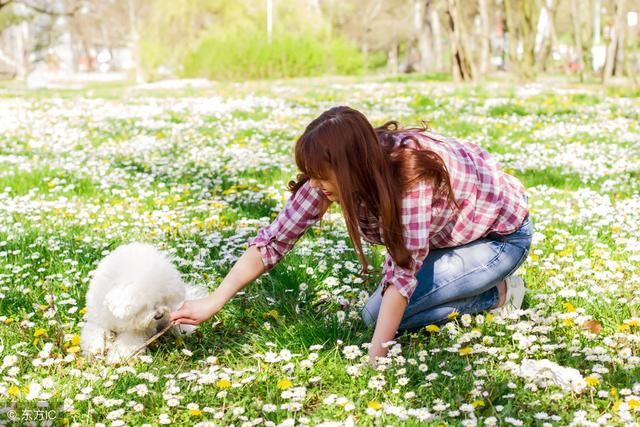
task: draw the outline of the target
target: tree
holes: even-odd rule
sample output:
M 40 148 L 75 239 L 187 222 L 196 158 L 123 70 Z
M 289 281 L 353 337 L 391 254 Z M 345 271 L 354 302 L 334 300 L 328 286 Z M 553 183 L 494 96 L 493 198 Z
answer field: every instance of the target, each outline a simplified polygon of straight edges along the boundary
M 549 57 L 556 43 L 557 36 L 556 31 L 556 19 L 560 3 L 560 0 L 540 0 L 540 17 L 537 25 L 535 50 L 536 52 L 536 68 L 537 72 L 542 72 L 546 71 L 547 63 Z
M 626 26 L 626 0 L 615 0 L 614 5 L 614 21 L 611 29 L 609 45 L 608 45 L 605 65 L 602 79 L 603 83 L 608 83 L 613 76 L 619 74 L 623 74 L 619 63 L 624 62 L 625 49 L 624 48 L 624 37 Z
M 490 52 L 490 37 L 491 27 L 489 17 L 489 9 L 488 0 L 479 0 L 478 4 L 480 21 L 480 50 L 478 71 L 480 76 L 484 76 L 488 73 L 491 50 Z
M 507 23 L 509 60 L 518 76 L 523 80 L 532 80 L 536 75 L 536 66 L 535 43 L 537 21 L 540 11 L 540 6 L 538 2 L 530 0 L 504 0 L 505 15 Z M 521 46 L 522 54 L 518 55 L 518 46 Z
M 72 18 L 79 11 L 81 4 L 77 1 L 61 1 L 53 3 L 42 0 L 0 0 L 0 35 L 8 31 L 10 42 L 0 45 L 0 63 L 7 65 L 17 79 L 24 79 L 29 72 L 29 62 L 27 58 L 29 54 L 40 54 L 56 41 L 58 35 L 54 30 L 56 18 Z
M 571 14 L 573 26 L 573 36 L 576 53 L 576 60 L 578 67 L 580 82 L 584 82 L 584 52 L 585 48 L 582 36 L 582 17 L 580 5 L 578 0 L 570 0 L 571 4 Z
M 472 80 L 477 78 L 477 71 L 471 54 L 471 50 L 468 37 L 468 32 L 465 20 L 463 14 L 461 13 L 460 0 L 448 0 L 447 5 L 447 12 L 449 24 L 449 36 L 451 53 L 452 69 L 452 73 L 454 80 L 458 81 L 463 80 Z

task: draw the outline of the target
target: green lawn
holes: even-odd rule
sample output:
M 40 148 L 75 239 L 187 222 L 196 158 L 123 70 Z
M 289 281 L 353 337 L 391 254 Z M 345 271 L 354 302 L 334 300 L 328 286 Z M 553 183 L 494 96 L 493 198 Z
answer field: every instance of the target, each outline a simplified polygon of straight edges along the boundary
M 352 79 L 340 78 L 215 85 L 210 91 L 140 92 L 121 86 L 106 90 L 0 93 L 0 423 L 20 425 L 49 418 L 53 425 L 319 425 L 549 425 L 635 425 L 640 422 L 640 100 L 635 93 L 585 86 L 548 87 L 503 85 L 455 86 L 447 82 L 406 79 Z M 377 372 L 368 367 L 366 346 L 372 334 L 360 319 L 360 306 L 379 281 L 383 247 L 365 248 L 376 270 L 365 280 L 357 275 L 357 259 L 339 211 L 334 207 L 320 224 L 312 228 L 274 269 L 233 299 L 218 316 L 219 325 L 204 324 L 195 334 L 180 340 L 162 339 L 129 366 L 111 367 L 81 357 L 79 337 L 89 276 L 98 261 L 119 244 L 142 239 L 171 252 L 185 280 L 215 289 L 260 226 L 268 224 L 287 199 L 286 184 L 297 173 L 291 156 L 294 140 L 310 120 L 332 105 L 349 105 L 363 111 L 376 125 L 393 118 L 412 126 L 426 119 L 435 131 L 464 138 L 483 146 L 527 186 L 536 233 L 530 257 L 520 271 L 529 289 L 520 317 L 460 316 L 443 326 L 401 336 Z M 545 359 L 579 370 L 588 385 L 580 394 L 538 385 L 515 374 L 523 359 Z

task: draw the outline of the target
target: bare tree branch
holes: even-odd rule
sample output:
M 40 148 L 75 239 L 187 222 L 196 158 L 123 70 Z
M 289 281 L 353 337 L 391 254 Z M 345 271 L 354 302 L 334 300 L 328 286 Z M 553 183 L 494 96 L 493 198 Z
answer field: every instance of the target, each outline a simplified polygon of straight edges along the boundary
M 48 15 L 53 16 L 66 16 L 73 17 L 78 11 L 81 7 L 81 4 L 79 2 L 75 4 L 74 8 L 70 11 L 60 12 L 53 11 L 33 4 L 25 0 L 19 0 L 19 3 L 39 13 Z M 10 2 L 14 0 L 8 0 Z M 1 8 L 2 3 L 0 3 Z
M 0 0 L 0 9 L 1 9 L 7 6 L 13 2 L 13 0 Z

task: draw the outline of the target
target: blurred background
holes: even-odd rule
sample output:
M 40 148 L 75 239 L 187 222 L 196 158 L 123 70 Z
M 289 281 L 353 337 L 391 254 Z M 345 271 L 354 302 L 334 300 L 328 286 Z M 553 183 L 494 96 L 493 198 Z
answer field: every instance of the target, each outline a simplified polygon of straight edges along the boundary
M 0 79 L 26 83 L 30 87 L 78 84 L 90 81 L 119 81 L 140 83 L 172 79 L 200 79 L 236 81 L 330 75 L 391 74 L 460 81 L 481 81 L 486 79 L 505 78 L 529 81 L 551 76 L 578 82 L 627 83 L 637 86 L 640 67 L 639 0 L 179 0 L 0 0 Z

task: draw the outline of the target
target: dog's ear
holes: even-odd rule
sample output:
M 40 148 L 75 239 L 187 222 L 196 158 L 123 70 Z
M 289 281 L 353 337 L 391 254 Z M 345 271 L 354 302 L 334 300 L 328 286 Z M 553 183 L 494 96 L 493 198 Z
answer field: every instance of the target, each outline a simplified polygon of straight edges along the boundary
M 134 310 L 138 302 L 136 300 L 137 297 L 134 293 L 134 287 L 130 284 L 121 284 L 111 289 L 104 297 L 104 304 L 111 313 L 117 318 L 121 320 L 125 320 L 132 317 L 135 313 Z

